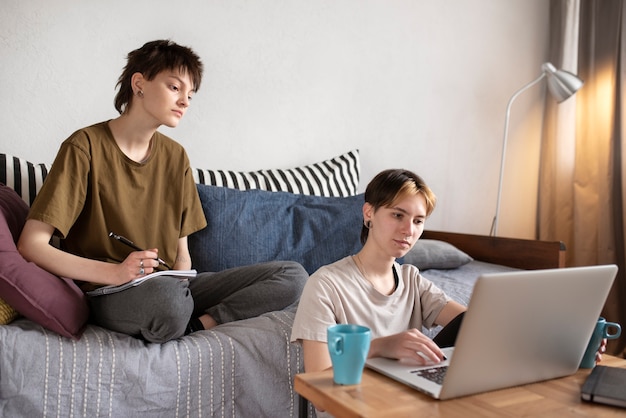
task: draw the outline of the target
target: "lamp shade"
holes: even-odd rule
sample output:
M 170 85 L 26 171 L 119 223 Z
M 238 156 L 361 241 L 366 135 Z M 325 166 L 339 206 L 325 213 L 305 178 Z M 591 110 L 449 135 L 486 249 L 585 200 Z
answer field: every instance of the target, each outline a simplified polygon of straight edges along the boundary
M 576 75 L 564 70 L 557 70 L 551 63 L 547 62 L 542 65 L 542 69 L 547 77 L 547 85 L 550 92 L 559 104 L 574 94 L 582 87 L 583 83 Z

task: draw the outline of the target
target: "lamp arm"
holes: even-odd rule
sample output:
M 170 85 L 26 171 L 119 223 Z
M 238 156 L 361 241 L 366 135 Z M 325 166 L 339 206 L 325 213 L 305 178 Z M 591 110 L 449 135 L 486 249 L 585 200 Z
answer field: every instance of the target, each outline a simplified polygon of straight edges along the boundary
M 504 170 L 506 152 L 510 112 L 512 104 L 517 97 L 522 93 L 542 80 L 547 75 L 543 71 L 542 74 L 538 77 L 518 90 L 510 99 L 507 105 L 505 119 L 504 131 L 502 149 L 497 197 L 497 202 L 495 215 L 493 219 L 490 235 L 495 236 L 497 235 L 502 189 Z

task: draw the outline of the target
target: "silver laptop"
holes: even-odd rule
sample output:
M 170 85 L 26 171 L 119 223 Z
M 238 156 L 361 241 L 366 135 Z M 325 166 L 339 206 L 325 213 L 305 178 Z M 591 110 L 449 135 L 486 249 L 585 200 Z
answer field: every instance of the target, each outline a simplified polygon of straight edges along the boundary
M 570 375 L 576 372 L 617 272 L 616 265 L 597 266 L 484 274 L 477 280 L 454 347 L 443 350 L 448 359 L 441 363 L 424 367 L 415 367 L 399 361 L 383 358 L 368 359 L 366 366 L 440 400 L 447 399 Z

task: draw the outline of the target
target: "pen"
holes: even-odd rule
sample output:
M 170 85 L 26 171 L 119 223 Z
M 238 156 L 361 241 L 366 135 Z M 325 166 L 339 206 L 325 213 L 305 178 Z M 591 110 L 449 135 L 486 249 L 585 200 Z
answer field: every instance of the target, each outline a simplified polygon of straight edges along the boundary
M 110 232 L 109 237 L 113 238 L 134 249 L 137 251 L 144 251 L 144 250 L 136 245 L 131 241 L 123 236 Z M 171 270 L 172 268 L 165 261 L 160 258 L 156 258 L 158 262 L 166 267 Z

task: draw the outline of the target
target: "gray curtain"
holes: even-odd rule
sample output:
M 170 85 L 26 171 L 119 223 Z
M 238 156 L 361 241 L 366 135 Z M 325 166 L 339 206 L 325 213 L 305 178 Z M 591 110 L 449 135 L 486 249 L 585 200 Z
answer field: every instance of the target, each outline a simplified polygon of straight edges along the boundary
M 626 270 L 624 206 L 626 195 L 623 164 L 625 137 L 622 121 L 626 115 L 623 101 L 626 70 L 626 32 L 624 28 L 624 0 L 551 0 L 551 38 L 550 59 L 555 65 L 576 73 L 586 82 L 573 101 L 558 105 L 547 100 L 544 121 L 539 191 L 538 224 L 538 238 L 564 241 L 567 247 L 566 266 L 578 266 L 604 264 L 618 264 L 619 272 L 602 314 L 609 320 L 618 322 L 626 327 Z M 626 345 L 626 336 L 609 342 L 608 352 L 624 356 Z

